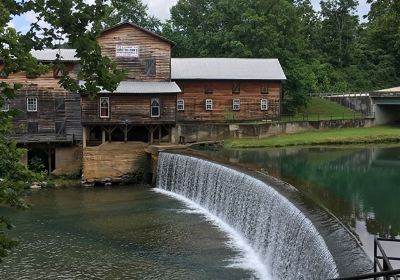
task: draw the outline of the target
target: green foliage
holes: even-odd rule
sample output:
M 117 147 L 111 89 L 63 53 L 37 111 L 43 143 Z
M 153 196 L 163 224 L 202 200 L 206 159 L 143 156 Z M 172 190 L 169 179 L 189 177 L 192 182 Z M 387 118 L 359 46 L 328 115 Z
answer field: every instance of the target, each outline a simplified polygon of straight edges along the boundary
M 142 27 L 154 32 L 160 32 L 161 24 L 160 20 L 153 16 L 150 16 L 148 12 L 148 7 L 140 0 L 131 0 L 121 1 L 113 0 L 109 7 L 108 16 L 104 19 L 104 23 L 106 27 L 110 27 L 123 22 L 129 22 L 134 23 Z
M 95 0 L 92 5 L 83 0 L 67 0 L 63 1 L 51 0 L 29 0 L 23 1 L 8 0 L 0 2 L 0 56 L 2 64 L 1 75 L 5 76 L 23 71 L 30 77 L 37 77 L 49 71 L 49 67 L 38 62 L 30 53 L 31 49 L 53 48 L 55 43 L 62 38 L 66 38 L 70 46 L 76 49 L 81 65 L 77 78 L 86 82 L 81 86 L 64 71 L 60 83 L 66 90 L 94 96 L 102 89 L 111 91 L 115 90 L 118 84 L 125 76 L 124 71 L 117 69 L 116 64 L 108 58 L 101 55 L 101 51 L 96 39 L 102 29 L 102 20 L 108 16 L 109 6 L 105 1 Z M 43 173 L 34 173 L 25 168 L 19 161 L 23 152 L 11 141 L 7 137 L 10 130 L 13 112 L 0 112 L 0 204 L 21 209 L 28 207 L 22 198 L 25 190 L 35 181 L 42 181 L 46 178 Z M 25 34 L 18 32 L 13 28 L 9 26 L 11 19 L 26 12 L 34 12 L 37 16 L 37 21 L 32 23 L 30 31 Z M 16 243 L 7 237 L 7 230 L 12 227 L 10 222 L 4 217 L 0 217 L 0 260 Z M 0 82 L 0 105 L 14 97 L 21 85 Z M 65 69 L 59 58 L 56 62 L 61 69 Z
M 171 10 L 171 18 L 163 27 L 163 35 L 178 43 L 173 51 L 175 57 L 242 57 L 279 58 L 287 77 L 284 87 L 284 113 L 294 113 L 308 102 L 308 92 L 341 92 L 373 90 L 400 84 L 400 31 L 399 2 L 392 0 L 381 0 L 373 1 L 368 23 L 361 24 L 355 13 L 359 1 L 353 0 L 337 0 L 321 1 L 321 11 L 317 12 L 313 10 L 310 0 L 257 0 L 253 1 L 237 0 L 180 0 Z
M 225 142 L 225 147 L 230 148 L 251 148 L 274 147 L 278 147 L 300 145 L 328 145 L 351 144 L 364 144 L 373 143 L 377 144 L 382 143 L 400 143 L 400 130 L 398 127 L 384 126 L 377 126 L 379 127 L 361 128 L 351 128 L 329 129 L 307 132 L 291 134 L 284 134 L 263 139 L 240 139 L 230 140 Z

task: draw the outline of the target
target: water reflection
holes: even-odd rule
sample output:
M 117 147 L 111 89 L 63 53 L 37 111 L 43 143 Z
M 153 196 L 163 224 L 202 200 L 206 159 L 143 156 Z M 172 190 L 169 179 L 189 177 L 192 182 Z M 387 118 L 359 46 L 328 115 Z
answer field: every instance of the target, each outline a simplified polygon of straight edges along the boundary
M 295 186 L 308 196 L 334 213 L 341 221 L 358 234 L 368 253 L 372 255 L 372 245 L 373 235 L 378 235 L 382 237 L 395 237 L 400 235 L 400 221 L 399 217 L 400 209 L 400 147 L 382 148 L 335 148 L 313 147 L 311 148 L 298 148 L 242 150 L 222 150 L 214 155 L 234 163 L 242 163 L 253 166 L 253 168 L 265 169 L 272 175 L 279 177 Z M 395 250 L 400 254 L 400 250 Z
M 29 198 L 33 206 L 29 211 L 21 212 L 0 208 L 1 213 L 10 217 L 17 227 L 12 233 L 20 240 L 20 244 L 0 266 L 0 279 L 215 279 L 251 279 L 251 272 L 236 268 L 227 267 L 238 252 L 226 247 L 226 236 L 209 223 L 200 215 L 186 212 L 187 208 L 179 202 L 145 188 L 119 188 L 44 190 L 33 193 Z

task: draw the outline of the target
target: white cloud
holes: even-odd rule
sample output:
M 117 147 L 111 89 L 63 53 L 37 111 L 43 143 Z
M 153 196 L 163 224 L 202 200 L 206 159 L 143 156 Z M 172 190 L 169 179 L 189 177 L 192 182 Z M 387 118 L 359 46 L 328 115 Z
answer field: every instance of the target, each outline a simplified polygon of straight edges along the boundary
M 170 8 L 176 4 L 178 0 L 143 0 L 143 3 L 148 5 L 149 11 L 149 13 L 153 15 L 163 21 L 164 21 L 170 18 Z

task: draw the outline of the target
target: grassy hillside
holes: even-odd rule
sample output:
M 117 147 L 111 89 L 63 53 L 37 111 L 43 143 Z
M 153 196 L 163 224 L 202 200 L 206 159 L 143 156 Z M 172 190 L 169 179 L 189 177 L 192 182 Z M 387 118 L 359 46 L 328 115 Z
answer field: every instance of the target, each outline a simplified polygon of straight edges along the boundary
M 290 117 L 286 116 L 281 119 L 290 121 L 293 120 L 319 120 L 342 119 L 346 119 L 361 118 L 362 114 L 354 111 L 348 108 L 334 102 L 324 99 L 317 97 L 312 97 L 306 108 L 301 109 L 297 115 Z
M 378 127 L 362 128 L 351 128 L 329 129 L 292 134 L 285 134 L 262 139 L 243 139 L 227 140 L 224 145 L 228 148 L 250 148 L 273 147 L 278 147 L 300 145 L 346 144 L 386 143 L 400 143 L 400 127 L 394 126 L 376 126 Z

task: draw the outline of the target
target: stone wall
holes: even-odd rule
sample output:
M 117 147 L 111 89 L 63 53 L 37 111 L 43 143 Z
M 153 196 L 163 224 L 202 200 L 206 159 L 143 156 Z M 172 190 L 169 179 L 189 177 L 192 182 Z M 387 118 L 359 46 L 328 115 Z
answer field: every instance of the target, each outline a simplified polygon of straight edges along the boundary
M 113 142 L 94 147 L 85 147 L 83 150 L 83 158 L 82 183 L 87 184 L 91 184 L 96 182 L 103 183 L 136 182 L 142 180 L 145 171 L 146 159 L 145 149 L 147 144 L 139 142 Z
M 328 128 L 340 128 L 363 127 L 369 127 L 373 125 L 373 119 L 353 119 L 349 120 L 336 120 L 289 122 L 273 122 L 258 124 L 197 124 L 193 123 L 183 124 L 178 124 L 174 130 L 172 139 L 176 143 L 183 139 L 187 143 L 203 141 L 210 141 L 223 140 L 227 138 L 240 138 L 253 137 L 264 138 L 279 134 L 304 132 L 307 131 Z
M 350 109 L 354 111 L 362 113 L 365 116 L 373 116 L 373 104 L 372 100 L 369 96 L 368 94 L 345 94 L 341 95 L 335 95 L 323 97 L 326 99 L 341 105 Z

